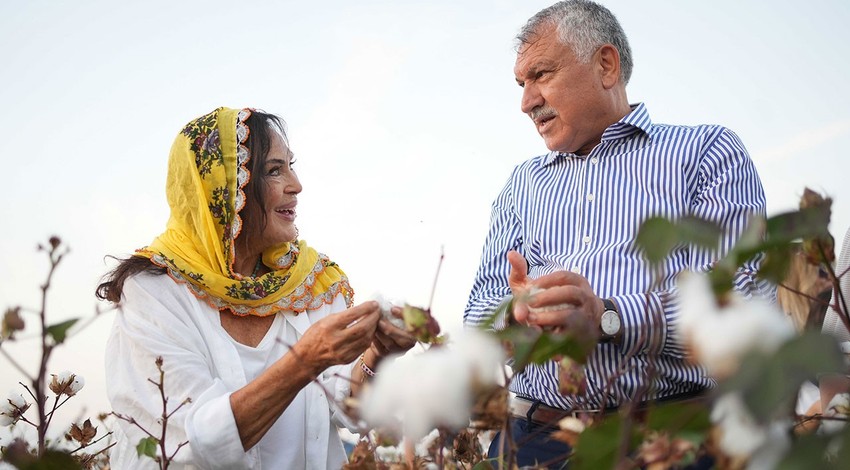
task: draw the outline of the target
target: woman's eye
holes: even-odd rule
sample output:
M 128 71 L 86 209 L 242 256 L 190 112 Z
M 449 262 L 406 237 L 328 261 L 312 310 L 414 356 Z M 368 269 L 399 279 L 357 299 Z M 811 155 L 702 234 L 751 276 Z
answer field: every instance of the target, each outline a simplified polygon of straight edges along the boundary
M 297 160 L 293 159 L 289 161 L 289 167 L 292 168 L 293 168 L 296 162 L 296 161 Z
M 279 176 L 281 168 L 278 166 L 274 166 L 276 167 L 272 167 L 268 172 L 268 176 Z

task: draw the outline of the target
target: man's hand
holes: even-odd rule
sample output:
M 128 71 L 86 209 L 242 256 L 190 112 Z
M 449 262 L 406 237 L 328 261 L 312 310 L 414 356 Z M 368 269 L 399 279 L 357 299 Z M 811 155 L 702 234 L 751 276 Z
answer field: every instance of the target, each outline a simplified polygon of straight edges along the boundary
M 513 315 L 517 322 L 523 323 L 557 331 L 583 330 L 589 334 L 598 334 L 601 316 L 604 310 L 604 305 L 601 299 L 594 294 L 586 278 L 578 274 L 567 271 L 557 271 L 533 280 L 528 277 L 528 265 L 523 256 L 514 250 L 507 254 L 511 269 L 508 280 L 514 299 Z

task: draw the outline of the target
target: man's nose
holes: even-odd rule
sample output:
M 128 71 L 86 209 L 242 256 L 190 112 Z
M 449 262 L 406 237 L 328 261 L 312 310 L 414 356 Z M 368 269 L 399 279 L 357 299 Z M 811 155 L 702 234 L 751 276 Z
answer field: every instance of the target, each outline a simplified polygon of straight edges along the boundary
M 523 89 L 521 104 L 521 109 L 523 113 L 528 114 L 535 108 L 544 104 L 545 101 L 539 91 L 538 87 L 533 84 L 527 84 Z

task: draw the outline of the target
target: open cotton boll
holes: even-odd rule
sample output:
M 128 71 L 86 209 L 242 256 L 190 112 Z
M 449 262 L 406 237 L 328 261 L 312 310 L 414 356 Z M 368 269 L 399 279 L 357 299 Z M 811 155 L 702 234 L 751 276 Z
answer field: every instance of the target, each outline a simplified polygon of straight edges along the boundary
M 455 429 L 467 426 L 473 401 L 472 384 L 494 384 L 498 375 L 494 370 L 499 370 L 503 362 L 503 353 L 497 341 L 484 333 L 470 331 L 459 335 L 456 342 L 440 348 L 432 348 L 423 353 L 398 360 L 386 360 L 379 366 L 372 386 L 365 390 L 362 402 L 362 418 L 371 425 L 378 427 L 393 427 L 400 418 L 403 427 L 401 431 L 406 438 L 417 441 L 434 429 L 441 426 Z
M 764 444 L 768 434 L 767 428 L 758 424 L 752 416 L 740 395 L 736 391 L 721 396 L 715 403 L 711 413 L 711 420 L 721 428 L 720 448 L 728 455 L 738 457 L 746 457 L 751 455 Z
M 747 300 L 733 291 L 726 306 L 721 308 L 714 298 L 707 275 L 686 272 L 679 279 L 679 289 L 681 310 L 677 326 L 677 334 L 693 353 L 698 362 L 705 366 L 709 373 L 716 378 L 724 378 L 735 372 L 742 358 L 748 353 L 754 351 L 769 353 L 776 351 L 780 345 L 795 335 L 794 327 L 789 318 L 774 305 L 758 298 Z
M 393 305 L 404 305 L 385 298 L 379 293 L 374 293 L 370 298 L 379 304 L 381 311 L 382 317 L 398 328 L 405 329 L 405 324 L 404 320 L 393 315 L 391 311 Z

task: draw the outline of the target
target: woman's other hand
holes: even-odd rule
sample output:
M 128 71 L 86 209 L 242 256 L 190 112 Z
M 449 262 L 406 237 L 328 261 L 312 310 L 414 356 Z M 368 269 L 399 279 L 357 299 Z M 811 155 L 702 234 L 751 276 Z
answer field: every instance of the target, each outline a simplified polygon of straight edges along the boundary
M 396 326 L 388 319 L 381 317 L 378 323 L 374 339 L 371 344 L 376 362 L 387 355 L 396 354 L 401 354 L 412 348 L 416 343 L 416 339 L 404 329 Z M 402 318 L 402 308 L 394 305 L 390 310 L 390 314 L 396 318 Z

